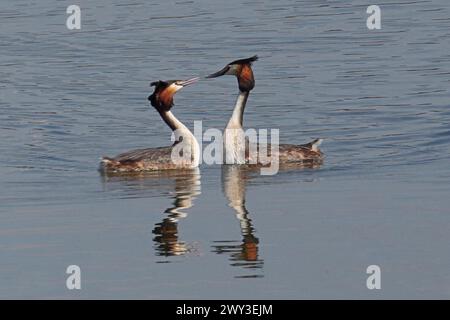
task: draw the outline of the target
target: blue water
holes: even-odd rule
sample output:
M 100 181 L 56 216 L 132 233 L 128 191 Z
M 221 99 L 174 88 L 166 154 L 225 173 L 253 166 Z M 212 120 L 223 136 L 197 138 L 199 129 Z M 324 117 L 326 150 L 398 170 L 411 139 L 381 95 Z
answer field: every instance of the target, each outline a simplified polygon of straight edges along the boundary
M 290 298 L 450 298 L 450 257 L 448 253 L 450 222 L 450 89 L 450 4 L 445 0 L 381 2 L 382 30 L 367 30 L 367 1 L 206 1 L 81 1 L 82 30 L 68 30 L 65 25 L 69 1 L 2 1 L 0 11 L 0 298 L 177 298 Z M 256 54 L 261 58 L 254 65 L 256 85 L 249 98 L 245 116 L 246 128 L 279 128 L 282 142 L 303 143 L 317 137 L 324 138 L 325 163 L 319 168 L 282 172 L 270 178 L 239 168 L 201 165 L 198 171 L 129 177 L 102 177 L 97 171 L 99 157 L 138 148 L 170 145 L 170 132 L 146 99 L 150 91 L 149 82 L 159 79 L 181 79 L 216 71 L 230 61 Z M 204 129 L 225 127 L 237 94 L 235 79 L 226 77 L 198 83 L 177 93 L 173 112 L 192 129 L 194 120 L 203 120 Z M 73 264 L 81 266 L 82 290 L 66 289 L 66 267 Z M 381 291 L 366 289 L 366 267 L 375 264 L 382 269 Z

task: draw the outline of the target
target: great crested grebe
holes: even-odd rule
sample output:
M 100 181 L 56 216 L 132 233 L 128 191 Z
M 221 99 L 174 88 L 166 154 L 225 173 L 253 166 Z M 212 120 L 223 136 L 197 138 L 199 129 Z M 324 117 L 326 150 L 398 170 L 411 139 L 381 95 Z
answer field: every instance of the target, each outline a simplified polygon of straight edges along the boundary
M 155 86 L 154 92 L 148 98 L 152 106 L 157 110 L 161 117 L 174 133 L 175 141 L 173 146 L 154 148 L 139 149 L 120 154 L 113 158 L 103 157 L 100 166 L 100 170 L 108 172 L 130 172 L 160 170 L 175 169 L 186 169 L 198 167 L 200 155 L 200 150 L 198 142 L 189 129 L 175 117 L 171 111 L 173 104 L 173 98 L 177 91 L 195 82 L 200 78 L 193 78 L 188 80 L 173 80 L 152 82 L 150 86 Z M 173 154 L 178 155 L 173 158 Z
M 243 114 L 250 91 L 254 88 L 255 82 L 253 72 L 251 67 L 252 63 L 259 59 L 256 55 L 246 59 L 236 60 L 228 64 L 218 72 L 206 76 L 206 78 L 214 78 L 226 75 L 235 75 L 238 81 L 239 93 L 233 112 L 225 129 L 224 140 L 225 158 L 226 164 L 239 164 L 256 163 L 260 164 L 259 149 L 259 145 L 255 148 L 250 148 L 248 143 L 243 138 L 244 134 L 243 129 Z M 287 144 L 279 144 L 278 149 L 278 160 L 280 164 L 296 162 L 320 162 L 323 158 L 323 154 L 318 148 L 323 139 L 317 139 L 309 143 L 301 145 Z

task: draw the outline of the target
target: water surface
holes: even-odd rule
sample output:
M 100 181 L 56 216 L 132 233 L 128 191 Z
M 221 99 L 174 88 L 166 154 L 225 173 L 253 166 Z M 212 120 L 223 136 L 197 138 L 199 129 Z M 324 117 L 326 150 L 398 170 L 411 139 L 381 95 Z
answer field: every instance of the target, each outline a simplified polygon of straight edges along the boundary
M 402 0 L 382 3 L 382 30 L 369 31 L 366 26 L 367 1 L 168 1 L 157 3 L 142 0 L 78 1 L 82 11 L 82 30 L 72 32 L 65 27 L 67 1 L 8 1 L 0 3 L 0 178 L 0 298 L 290 298 L 450 298 L 450 198 L 450 106 L 450 4 L 443 0 L 418 1 Z M 246 128 L 279 128 L 282 142 L 303 143 L 317 137 L 324 138 L 325 162 L 320 168 L 284 171 L 269 178 L 238 167 L 203 166 L 194 171 L 132 176 L 102 176 L 97 172 L 98 158 L 137 148 L 169 145 L 170 133 L 148 102 L 149 82 L 159 79 L 181 79 L 213 72 L 231 60 L 256 54 L 261 58 L 253 65 L 257 84 L 250 96 L 245 116 Z M 192 129 L 194 120 L 203 120 L 204 128 L 224 128 L 237 94 L 235 79 L 224 77 L 184 89 L 177 95 L 174 113 Z M 73 263 L 82 269 L 82 290 L 70 291 L 65 288 L 66 268 Z M 365 269 L 374 263 L 382 269 L 382 290 L 367 290 Z

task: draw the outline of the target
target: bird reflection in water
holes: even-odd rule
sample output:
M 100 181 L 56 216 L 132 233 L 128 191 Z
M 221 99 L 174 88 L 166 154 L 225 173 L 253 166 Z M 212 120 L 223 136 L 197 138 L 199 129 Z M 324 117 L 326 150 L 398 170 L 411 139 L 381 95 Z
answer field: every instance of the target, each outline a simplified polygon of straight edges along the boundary
M 155 226 L 153 230 L 156 255 L 168 257 L 171 256 L 179 256 L 195 250 L 196 249 L 192 246 L 179 239 L 178 224 L 179 220 L 186 217 L 187 213 L 183 211 L 190 208 L 193 206 L 193 201 L 197 196 L 201 194 L 201 189 L 200 174 L 198 168 L 192 170 L 186 171 L 182 173 L 178 171 L 175 175 L 174 178 L 175 185 L 173 197 L 173 205 L 165 210 L 166 217 L 160 222 L 155 224 Z
M 260 176 L 260 166 L 238 165 L 227 165 L 222 167 L 222 182 L 224 194 L 228 201 L 228 205 L 233 209 L 240 224 L 240 229 L 242 237 L 242 241 L 214 241 L 213 248 L 213 252 L 220 254 L 228 254 L 230 257 L 231 265 L 255 271 L 247 275 L 237 276 L 235 278 L 263 278 L 262 269 L 264 265 L 264 260 L 259 257 L 259 240 L 255 235 L 255 229 L 246 206 L 246 187 L 249 182 L 256 183 L 255 182 L 267 184 L 275 183 L 273 179 L 279 180 L 277 176 Z M 322 161 L 310 161 L 308 162 L 301 162 L 280 164 L 280 174 L 284 175 L 304 169 L 314 169 L 321 166 Z
M 122 198 L 149 197 L 154 190 L 158 195 L 169 194 L 173 199 L 172 205 L 164 211 L 165 216 L 161 222 L 156 223 L 152 231 L 155 251 L 157 256 L 166 257 L 180 256 L 190 253 L 198 253 L 195 244 L 183 242 L 179 237 L 178 227 L 179 221 L 187 216 L 186 210 L 194 206 L 194 201 L 201 193 L 200 170 L 197 168 L 188 170 L 173 170 L 145 173 L 110 173 L 102 175 L 104 188 L 110 191 L 119 191 Z M 260 176 L 260 167 L 243 165 L 222 165 L 222 185 L 224 194 L 227 199 L 229 206 L 233 209 L 240 226 L 241 240 L 235 240 L 213 241 L 213 253 L 229 255 L 232 266 L 240 267 L 246 270 L 251 270 L 250 274 L 238 276 L 235 278 L 263 278 L 262 269 L 265 261 L 260 258 L 259 243 L 252 220 L 246 206 L 246 187 L 248 183 L 257 184 L 273 184 L 280 180 L 279 174 L 296 177 L 289 172 L 307 168 L 311 169 L 319 167 L 321 163 L 314 162 L 310 163 L 299 163 L 280 166 L 280 173 L 275 176 Z M 171 262 L 166 260 L 159 263 Z
M 235 211 L 236 217 L 239 221 L 242 238 L 241 242 L 233 241 L 214 241 L 213 248 L 213 252 L 220 254 L 226 254 L 230 255 L 231 265 L 253 270 L 262 268 L 264 261 L 259 258 L 259 239 L 254 235 L 255 231 L 247 209 L 245 203 L 245 192 L 247 180 L 249 179 L 249 169 L 247 166 L 235 165 L 222 166 L 222 182 L 224 194 L 228 201 L 229 206 Z M 255 272 L 251 274 L 243 276 L 237 276 L 238 278 L 257 277 L 263 277 L 263 275 Z
M 201 194 L 201 186 L 199 170 L 195 169 L 188 175 L 177 176 L 175 179 L 175 188 L 173 206 L 168 208 L 163 212 L 167 215 L 162 222 L 156 224 L 153 230 L 156 254 L 160 256 L 178 256 L 194 250 L 195 248 L 179 240 L 178 229 L 178 221 L 182 218 L 184 218 L 188 215 L 183 211 L 190 208 L 193 206 L 193 201 L 197 196 Z
M 152 231 L 155 251 L 157 256 L 162 256 L 167 257 L 184 255 L 189 252 L 196 252 L 195 246 L 187 243 L 179 239 L 178 224 L 180 219 L 184 218 L 188 215 L 184 210 L 191 208 L 196 197 L 201 194 L 201 179 L 199 168 L 194 169 L 178 170 L 171 170 L 156 172 L 128 174 L 118 173 L 104 175 L 104 182 L 126 182 L 127 186 L 133 185 L 139 190 L 148 190 L 157 188 L 159 192 L 169 191 L 173 200 L 172 205 L 164 211 L 165 216 L 161 222 L 156 223 Z M 161 261 L 165 263 L 170 261 Z

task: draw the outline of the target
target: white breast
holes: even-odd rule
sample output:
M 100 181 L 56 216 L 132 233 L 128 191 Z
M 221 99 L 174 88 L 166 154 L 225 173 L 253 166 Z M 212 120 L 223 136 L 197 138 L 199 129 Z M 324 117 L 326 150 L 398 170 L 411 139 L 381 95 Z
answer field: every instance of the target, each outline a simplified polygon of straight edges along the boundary
M 226 128 L 224 134 L 224 160 L 226 164 L 245 164 L 245 137 L 244 130 L 241 128 L 234 129 L 230 128 Z

